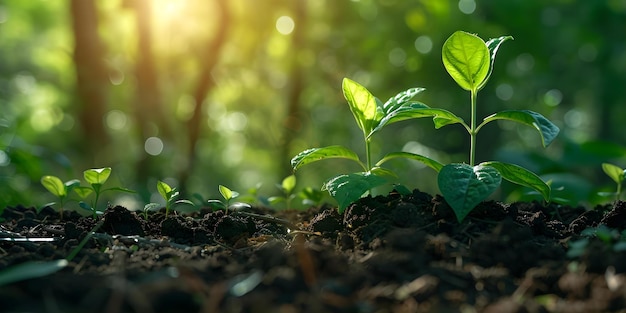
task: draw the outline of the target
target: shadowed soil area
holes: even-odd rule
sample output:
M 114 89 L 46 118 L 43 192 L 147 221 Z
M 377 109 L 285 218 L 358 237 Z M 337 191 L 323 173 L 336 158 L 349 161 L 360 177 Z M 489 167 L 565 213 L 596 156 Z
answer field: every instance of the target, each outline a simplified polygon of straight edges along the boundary
M 58 272 L 0 286 L 0 312 L 265 312 L 352 312 L 367 313 L 396 312 L 623 312 L 626 305 L 626 249 L 622 249 L 619 235 L 626 227 L 626 203 L 620 201 L 595 208 L 561 206 L 556 204 L 482 202 L 460 225 L 444 199 L 415 190 L 411 195 L 397 194 L 364 198 L 352 204 L 342 216 L 331 206 L 299 211 L 277 211 L 267 208 L 253 208 L 246 211 L 213 211 L 206 209 L 188 215 L 151 213 L 146 221 L 143 215 L 118 206 L 110 208 L 97 219 L 65 211 L 62 220 L 56 211 L 46 208 L 39 212 L 32 208 L 7 207 L 0 217 L 0 271 L 5 273 L 14 266 L 29 261 L 45 262 L 68 258 L 74 251 L 79 252 Z M 603 225 L 615 231 L 611 237 L 589 234 L 585 229 Z M 87 236 L 86 245 L 77 248 Z

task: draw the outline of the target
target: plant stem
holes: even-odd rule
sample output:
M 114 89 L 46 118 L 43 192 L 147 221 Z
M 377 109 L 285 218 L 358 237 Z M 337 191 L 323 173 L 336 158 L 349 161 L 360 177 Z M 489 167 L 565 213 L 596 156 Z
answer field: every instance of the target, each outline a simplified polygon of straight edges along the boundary
M 475 152 L 476 136 L 477 132 L 476 127 L 476 95 L 477 91 L 471 90 L 471 116 L 470 139 L 470 156 L 469 165 L 474 167 L 475 159 Z
M 370 140 L 367 138 L 365 138 L 366 157 L 366 164 L 367 168 L 366 170 L 368 171 L 372 169 L 371 162 L 371 155 L 370 144 Z

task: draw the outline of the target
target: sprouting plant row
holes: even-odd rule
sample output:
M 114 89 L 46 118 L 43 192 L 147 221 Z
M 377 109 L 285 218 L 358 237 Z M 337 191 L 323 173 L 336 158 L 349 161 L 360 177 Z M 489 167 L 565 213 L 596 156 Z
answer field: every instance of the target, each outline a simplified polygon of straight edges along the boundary
M 477 36 L 466 32 L 458 31 L 451 35 L 443 45 L 442 56 L 444 66 L 449 74 L 462 89 L 469 91 L 471 112 L 469 124 L 462 118 L 447 110 L 431 107 L 412 99 L 425 88 L 411 88 L 396 95 L 384 103 L 370 93 L 365 87 L 347 78 L 343 80 L 342 87 L 343 93 L 358 126 L 362 130 L 365 148 L 365 164 L 361 161 L 357 153 L 343 146 L 338 145 L 309 149 L 297 154 L 291 161 L 292 169 L 296 171 L 305 165 L 325 159 L 338 158 L 353 160 L 361 166 L 362 172 L 337 175 L 326 181 L 323 186 L 339 204 L 339 210 L 343 211 L 350 204 L 366 194 L 373 188 L 384 184 L 397 176 L 394 172 L 381 166 L 387 161 L 397 158 L 407 158 L 421 162 L 438 172 L 438 185 L 442 194 L 454 211 L 460 223 L 475 207 L 498 188 L 503 178 L 519 185 L 532 188 L 541 194 L 547 202 L 550 198 L 550 186 L 537 175 L 528 170 L 516 165 L 495 161 L 489 161 L 476 164 L 475 157 L 476 136 L 481 128 L 488 123 L 497 120 L 509 120 L 533 127 L 539 132 L 544 147 L 550 144 L 559 132 L 559 128 L 539 113 L 527 110 L 510 110 L 498 112 L 486 117 L 478 125 L 476 113 L 477 94 L 486 84 L 492 72 L 497 52 L 502 43 L 513 37 L 503 36 L 486 42 Z M 427 156 L 406 152 L 390 152 L 374 163 L 372 162 L 370 146 L 373 135 L 392 123 L 425 117 L 432 118 L 436 129 L 453 124 L 459 124 L 465 128 L 470 138 L 469 163 L 459 163 L 443 164 Z

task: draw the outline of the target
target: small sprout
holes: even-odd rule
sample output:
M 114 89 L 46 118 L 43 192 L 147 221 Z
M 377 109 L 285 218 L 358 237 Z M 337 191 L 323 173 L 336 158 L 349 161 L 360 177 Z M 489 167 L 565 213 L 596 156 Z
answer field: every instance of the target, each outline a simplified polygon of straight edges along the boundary
M 605 174 L 607 175 L 616 183 L 617 187 L 615 193 L 600 193 L 600 195 L 604 195 L 615 196 L 615 200 L 619 200 L 622 192 L 622 184 L 626 176 L 626 169 L 623 169 L 616 165 L 608 163 L 603 163 L 602 168 Z
M 229 209 L 238 210 L 249 208 L 252 207 L 248 204 L 240 202 L 236 202 L 231 204 L 231 200 L 238 197 L 239 193 L 228 188 L 228 187 L 219 184 L 218 188 L 220 193 L 225 201 L 217 200 L 208 200 L 209 206 L 215 209 L 220 209 L 225 210 L 227 214 Z
M 83 174 L 85 180 L 90 186 L 75 186 L 74 191 L 83 199 L 87 198 L 91 193 L 95 193 L 95 198 L 92 204 L 90 205 L 82 201 L 78 204 L 81 208 L 92 211 L 94 219 L 98 214 L 102 214 L 102 211 L 97 211 L 97 205 L 101 194 L 106 191 L 117 191 L 121 192 L 134 193 L 135 191 L 126 188 L 116 187 L 105 189 L 101 189 L 108 179 L 112 171 L 110 167 L 105 168 L 89 169 L 84 171 Z
M 304 187 L 298 194 L 298 195 L 302 200 L 302 204 L 306 206 L 319 206 L 323 200 L 324 198 L 325 193 L 321 190 L 310 187 Z
M 75 178 L 64 183 L 57 177 L 48 175 L 41 178 L 41 184 L 51 193 L 58 198 L 59 208 L 59 213 L 62 219 L 65 202 L 72 189 L 76 188 L 81 182 Z M 57 203 L 52 202 L 44 206 L 51 206 Z
M 274 205 L 278 203 L 285 202 L 287 209 L 291 209 L 291 201 L 297 196 L 293 192 L 295 188 L 296 184 L 296 175 L 290 175 L 282 180 L 281 184 L 275 186 L 281 191 L 283 195 L 279 196 L 270 197 L 268 200 L 270 204 Z
M 162 181 L 157 181 L 157 190 L 166 203 L 166 212 L 165 216 L 167 217 L 170 211 L 175 205 L 184 204 L 188 205 L 195 206 L 195 204 L 189 200 L 185 199 L 176 200 L 180 194 L 177 190 L 177 188 L 173 188 L 166 183 Z

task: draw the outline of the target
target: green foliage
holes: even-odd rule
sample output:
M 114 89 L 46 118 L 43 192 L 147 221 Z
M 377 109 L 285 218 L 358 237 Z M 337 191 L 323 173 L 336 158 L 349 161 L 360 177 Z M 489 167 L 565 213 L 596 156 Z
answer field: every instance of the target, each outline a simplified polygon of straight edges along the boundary
M 559 128 L 540 114 L 529 110 L 507 111 L 498 112 L 485 118 L 481 124 L 477 125 L 476 119 L 477 103 L 476 99 L 479 90 L 485 86 L 492 72 L 497 51 L 502 42 L 513 38 L 509 36 L 503 36 L 485 42 L 475 35 L 458 30 L 447 39 L 442 48 L 442 57 L 444 66 L 450 75 L 461 88 L 470 91 L 471 122 L 468 126 L 460 117 L 454 121 L 462 124 L 470 136 L 470 147 L 469 164 L 454 163 L 446 165 L 439 173 L 439 187 L 443 195 L 455 212 L 460 223 L 478 203 L 486 198 L 500 185 L 501 177 L 517 184 L 535 189 L 543 196 L 547 202 L 550 198 L 550 186 L 543 181 L 539 176 L 519 166 L 498 162 L 483 162 L 475 167 L 475 156 L 476 136 L 481 128 L 488 123 L 497 120 L 509 120 L 533 127 L 538 131 L 541 136 L 543 147 L 549 145 L 559 132 Z
M 214 199 L 208 201 L 209 206 L 215 209 L 219 209 L 224 210 L 228 213 L 229 209 L 237 210 L 238 209 L 250 208 L 251 207 L 248 203 L 238 202 L 231 203 L 231 201 L 238 197 L 239 193 L 228 188 L 228 187 L 219 184 L 218 189 L 224 200 L 220 200 Z
M 62 219 L 64 206 L 70 192 L 76 187 L 80 185 L 80 181 L 76 179 L 70 180 L 64 183 L 57 177 L 48 175 L 41 178 L 41 184 L 51 193 L 58 198 L 59 208 L 59 212 Z M 51 206 L 57 204 L 53 202 L 54 203 L 49 203 L 43 206 Z
M 615 193 L 600 193 L 601 195 L 606 196 L 615 196 L 615 200 L 619 200 L 622 192 L 622 184 L 626 176 L 626 169 L 622 169 L 622 168 L 616 165 L 609 163 L 602 163 L 602 169 L 606 175 L 607 175 L 616 183 L 617 187 Z
M 282 180 L 281 184 L 276 186 L 283 194 L 280 196 L 275 196 L 268 198 L 269 204 L 274 205 L 282 202 L 286 202 L 286 208 L 291 210 L 291 201 L 297 196 L 294 191 L 296 184 L 296 175 L 290 175 Z
M 626 230 L 621 231 L 607 227 L 606 225 L 598 225 L 600 226 L 585 229 L 581 233 L 582 238 L 568 242 L 568 247 L 567 256 L 571 258 L 576 258 L 581 256 L 588 252 L 587 249 L 592 239 L 596 238 L 602 242 L 606 248 L 615 252 L 622 252 L 626 251 Z
M 173 188 L 169 185 L 163 181 L 159 180 L 156 185 L 159 194 L 165 202 L 166 213 L 165 214 L 166 218 L 169 215 L 170 211 L 174 209 L 175 206 L 183 204 L 187 205 L 196 206 L 192 201 L 185 199 L 178 199 L 180 194 L 177 188 Z M 144 218 L 147 219 L 148 217 L 148 212 L 159 208 L 159 204 L 155 203 L 149 203 L 144 206 L 143 210 Z
M 366 162 L 362 162 L 357 154 L 346 147 L 337 145 L 310 149 L 301 152 L 291 159 L 291 164 L 294 171 L 305 165 L 322 160 L 334 158 L 348 159 L 355 162 L 365 171 L 355 173 L 343 174 L 333 177 L 325 182 L 322 189 L 327 190 L 331 196 L 337 200 L 340 212 L 344 211 L 348 205 L 369 192 L 374 188 L 387 183 L 390 177 L 396 177 L 395 173 L 380 167 L 383 163 L 395 158 L 406 158 L 418 160 L 431 167 L 438 169 L 442 166 L 436 161 L 426 157 L 407 152 L 393 152 L 384 156 L 376 164 L 372 165 L 370 148 L 372 135 L 381 130 L 384 126 L 407 119 L 431 116 L 433 111 L 424 112 L 420 110 L 429 108 L 420 102 L 410 100 L 425 89 L 421 88 L 412 88 L 400 93 L 383 103 L 372 95 L 366 88 L 348 78 L 344 78 L 342 86 L 344 96 L 348 103 L 349 107 L 358 126 L 362 131 L 365 148 Z
M 93 193 L 95 194 L 95 198 L 91 205 L 81 201 L 79 205 L 82 209 L 90 210 L 95 218 L 98 214 L 102 214 L 102 211 L 97 210 L 98 199 L 103 192 L 110 191 L 115 191 L 129 193 L 134 193 L 134 191 L 126 188 L 117 187 L 101 189 L 108 179 L 112 171 L 110 167 L 105 168 L 89 169 L 83 172 L 84 179 L 90 186 L 80 186 L 80 181 L 75 178 L 64 183 L 57 177 L 48 175 L 41 177 L 41 184 L 51 193 L 59 199 L 60 213 L 62 214 L 64 206 L 72 190 L 82 199 L 85 199 Z M 56 203 L 50 203 L 49 205 L 53 205 Z

